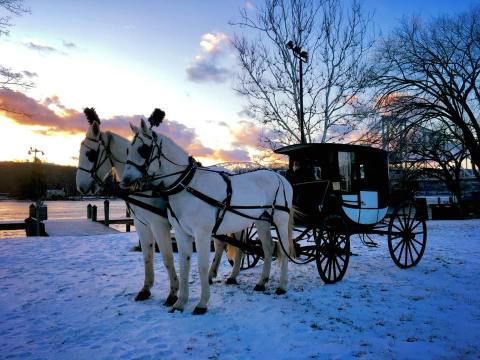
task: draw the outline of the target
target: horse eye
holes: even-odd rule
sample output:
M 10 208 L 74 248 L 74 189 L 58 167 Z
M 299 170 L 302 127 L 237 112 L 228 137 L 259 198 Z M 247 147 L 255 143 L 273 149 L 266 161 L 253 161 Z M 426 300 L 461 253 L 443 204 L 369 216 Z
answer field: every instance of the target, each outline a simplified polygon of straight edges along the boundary
M 146 159 L 149 157 L 151 150 L 151 146 L 149 146 L 145 144 L 144 144 L 138 148 L 138 152 L 140 156 Z

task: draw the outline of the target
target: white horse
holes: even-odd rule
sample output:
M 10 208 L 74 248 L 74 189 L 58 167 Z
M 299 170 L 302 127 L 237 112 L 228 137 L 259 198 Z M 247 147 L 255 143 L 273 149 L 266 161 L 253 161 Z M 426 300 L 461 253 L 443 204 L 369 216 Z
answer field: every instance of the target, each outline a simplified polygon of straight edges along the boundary
M 293 193 L 291 185 L 286 179 L 274 172 L 266 170 L 261 170 L 234 176 L 230 176 L 197 166 L 193 160 L 177 145 L 169 138 L 151 131 L 142 119 L 140 129 L 132 126 L 135 136 L 130 146 L 127 164 L 122 179 L 121 186 L 128 188 L 147 173 L 153 185 L 160 185 L 169 196 L 169 219 L 174 228 L 179 251 L 180 269 L 180 282 L 179 297 L 172 310 L 183 310 L 188 300 L 189 293 L 188 282 L 193 239 L 196 245 L 201 286 L 201 297 L 193 313 L 202 314 L 206 312 L 210 294 L 208 277 L 209 245 L 212 234 L 225 234 L 237 232 L 248 227 L 253 220 L 261 240 L 265 258 L 260 278 L 254 290 L 264 291 L 270 274 L 273 246 L 270 231 L 271 223 L 277 227 L 282 249 L 289 249 L 293 253 L 291 206 Z M 282 250 L 278 254 L 280 273 L 279 285 L 276 294 L 285 294 L 287 284 L 288 261 Z M 228 208 L 229 187 L 227 177 L 231 183 L 231 204 Z
M 163 258 L 163 262 L 169 276 L 170 284 L 170 291 L 164 305 L 171 306 L 176 302 L 179 284 L 174 265 L 170 232 L 170 224 L 166 216 L 162 216 L 145 209 L 145 206 L 155 209 L 166 209 L 166 199 L 151 196 L 151 192 L 143 192 L 128 196 L 131 201 L 147 205 L 140 206 L 130 203 L 135 227 L 139 236 L 143 254 L 145 275 L 143 287 L 135 297 L 136 302 L 149 298 L 151 294 L 150 290 L 154 283 L 153 255 L 155 250 L 154 243 L 156 242 Z M 104 185 L 104 181 L 114 168 L 116 173 L 119 177 L 123 174 L 129 145 L 128 140 L 112 132 L 100 132 L 99 122 L 95 121 L 89 127 L 85 138 L 81 143 L 79 159 L 79 165 L 76 176 L 76 182 L 78 191 L 83 194 L 97 192 Z
M 135 226 L 139 237 L 144 258 L 145 272 L 144 285 L 135 298 L 136 301 L 141 301 L 149 298 L 151 294 L 150 290 L 154 283 L 153 254 L 154 254 L 153 245 L 155 241 L 158 245 L 163 257 L 164 266 L 167 268 L 170 280 L 170 292 L 164 304 L 171 307 L 177 299 L 178 281 L 173 261 L 171 246 L 170 225 L 166 216 L 166 203 L 162 198 L 152 197 L 150 192 L 137 192 L 129 197 L 130 201 L 138 201 L 144 205 L 140 207 L 130 203 Z M 82 194 L 98 192 L 104 185 L 106 178 L 111 174 L 113 168 L 118 178 L 123 174 L 127 156 L 127 151 L 130 144 L 128 140 L 112 132 L 101 132 L 99 123 L 95 121 L 87 130 L 86 136 L 81 145 L 79 159 L 79 165 L 76 176 L 77 189 Z M 212 283 L 217 274 L 218 269 L 226 244 L 215 239 L 215 255 L 209 273 L 209 282 Z M 237 284 L 236 278 L 240 271 L 242 252 L 234 249 L 230 254 L 234 264 L 230 275 L 226 280 L 226 284 Z M 165 216 L 158 215 L 160 209 L 165 209 Z M 153 206 L 154 212 L 144 208 Z

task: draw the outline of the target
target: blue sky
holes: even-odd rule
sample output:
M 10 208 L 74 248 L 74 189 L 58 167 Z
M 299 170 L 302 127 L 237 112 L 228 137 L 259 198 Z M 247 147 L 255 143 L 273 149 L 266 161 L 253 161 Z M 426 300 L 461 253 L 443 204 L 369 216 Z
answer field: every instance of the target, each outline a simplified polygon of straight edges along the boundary
M 121 116 L 138 120 L 138 115 L 148 115 L 156 106 L 164 109 L 176 132 L 184 131 L 191 135 L 183 143 L 214 162 L 228 160 L 249 160 L 255 151 L 255 138 L 259 130 L 239 115 L 245 102 L 232 89 L 232 79 L 236 69 L 234 53 L 228 46 L 228 38 L 240 29 L 230 26 L 228 22 L 238 17 L 239 10 L 245 8 L 252 13 L 258 1 L 233 0 L 122 1 L 78 1 L 26 0 L 33 13 L 14 19 L 10 37 L 0 37 L 1 64 L 17 70 L 27 70 L 35 74 L 36 87 L 17 96 L 17 104 L 21 101 L 38 102 L 39 108 L 34 111 L 53 111 L 51 119 L 62 121 L 61 116 L 78 121 L 79 114 L 84 106 L 95 106 L 103 119 Z M 34 146 L 46 148 L 48 161 L 66 164 L 74 164 L 82 134 L 78 128 L 71 132 L 45 127 L 46 123 L 16 120 L 0 114 L 3 130 L 0 135 L 0 160 L 25 159 L 28 148 Z M 364 9 L 375 14 L 373 19 L 376 29 L 388 33 L 403 16 L 418 15 L 428 19 L 441 13 L 451 13 L 464 10 L 479 1 L 422 0 L 363 0 Z M 16 137 L 16 142 L 13 147 L 11 141 Z

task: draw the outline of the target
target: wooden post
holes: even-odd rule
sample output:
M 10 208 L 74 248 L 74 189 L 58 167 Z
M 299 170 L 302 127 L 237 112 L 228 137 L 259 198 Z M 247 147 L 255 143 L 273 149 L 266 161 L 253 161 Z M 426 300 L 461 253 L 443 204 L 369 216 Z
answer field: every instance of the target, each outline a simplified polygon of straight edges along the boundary
M 89 204 L 87 206 L 87 219 L 91 219 L 92 217 L 92 206 L 93 205 Z
M 126 208 L 126 217 L 129 218 L 131 217 L 131 213 L 130 208 L 128 205 Z M 131 231 L 131 227 L 129 223 L 126 223 L 126 232 L 130 232 Z
M 97 207 L 98 206 L 94 205 L 92 207 L 92 215 L 91 220 L 93 221 L 97 221 Z
M 104 224 L 105 226 L 109 226 L 109 201 L 107 198 L 104 202 Z

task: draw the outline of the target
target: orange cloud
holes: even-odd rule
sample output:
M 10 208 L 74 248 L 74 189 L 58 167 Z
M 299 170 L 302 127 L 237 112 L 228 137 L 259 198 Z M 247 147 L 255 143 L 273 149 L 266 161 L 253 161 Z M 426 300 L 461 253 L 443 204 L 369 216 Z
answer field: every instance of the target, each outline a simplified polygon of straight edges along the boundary
M 261 136 L 262 134 L 260 129 L 256 127 L 255 123 L 244 120 L 241 120 L 238 127 L 231 129 L 232 145 L 241 148 L 250 147 L 257 148 L 261 141 Z

